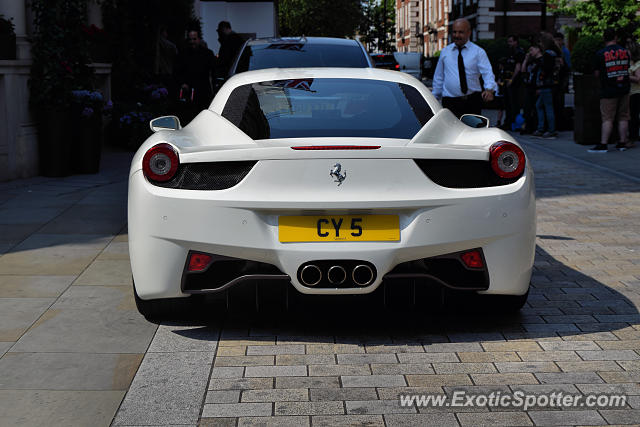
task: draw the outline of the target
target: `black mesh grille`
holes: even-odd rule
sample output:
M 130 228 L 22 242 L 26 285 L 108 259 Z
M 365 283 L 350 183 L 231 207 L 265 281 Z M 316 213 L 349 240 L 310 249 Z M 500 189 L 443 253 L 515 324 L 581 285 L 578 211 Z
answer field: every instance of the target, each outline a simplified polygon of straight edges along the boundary
M 434 257 L 415 260 L 402 263 L 395 266 L 392 271 L 386 274 L 385 278 L 403 277 L 408 278 L 413 276 L 418 277 L 430 277 L 439 281 L 441 285 L 457 289 L 463 289 L 484 290 L 489 288 L 490 281 L 485 259 L 481 248 L 475 248 L 475 250 L 480 251 L 483 261 L 484 267 L 480 268 L 470 268 L 466 267 L 461 259 L 461 255 L 466 251 L 458 252 Z
M 505 179 L 498 177 L 493 171 L 489 162 L 481 160 L 462 160 L 440 159 L 413 159 L 427 177 L 435 183 L 441 186 L 451 188 L 474 188 L 498 186 L 513 183 L 520 178 Z
M 153 184 L 161 187 L 192 190 L 219 190 L 231 188 L 239 183 L 249 172 L 258 161 L 233 161 L 231 162 L 187 163 L 181 164 L 175 177 L 169 181 L 165 182 L 152 182 Z

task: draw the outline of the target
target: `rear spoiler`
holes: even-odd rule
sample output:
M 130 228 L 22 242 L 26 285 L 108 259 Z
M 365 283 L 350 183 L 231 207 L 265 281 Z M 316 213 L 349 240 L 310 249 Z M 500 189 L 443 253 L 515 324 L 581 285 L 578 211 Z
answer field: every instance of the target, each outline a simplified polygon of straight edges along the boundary
M 185 133 L 189 133 L 194 137 L 190 139 L 195 143 L 192 145 L 202 145 L 206 140 L 206 145 L 255 145 L 255 141 L 224 117 L 217 113 L 207 109 L 201 112 L 186 126 L 182 129 Z M 212 139 L 210 135 L 215 135 Z
M 461 133 L 470 129 L 465 125 L 448 109 L 441 109 L 429 120 L 411 140 L 408 145 L 428 143 L 437 144 L 455 144 Z

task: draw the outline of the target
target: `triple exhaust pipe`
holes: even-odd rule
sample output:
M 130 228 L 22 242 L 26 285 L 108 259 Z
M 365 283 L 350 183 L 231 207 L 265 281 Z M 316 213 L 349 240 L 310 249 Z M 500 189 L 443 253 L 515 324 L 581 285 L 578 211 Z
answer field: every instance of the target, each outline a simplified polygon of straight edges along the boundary
M 369 286 L 375 279 L 375 273 L 371 266 L 364 264 L 358 264 L 348 272 L 343 265 L 336 264 L 330 266 L 326 271 L 326 277 L 329 284 L 335 286 L 341 285 L 345 283 L 350 274 L 352 282 L 359 286 Z M 307 264 L 300 270 L 300 280 L 305 286 L 312 287 L 316 286 L 322 282 L 323 278 L 323 272 L 320 266 L 313 264 Z

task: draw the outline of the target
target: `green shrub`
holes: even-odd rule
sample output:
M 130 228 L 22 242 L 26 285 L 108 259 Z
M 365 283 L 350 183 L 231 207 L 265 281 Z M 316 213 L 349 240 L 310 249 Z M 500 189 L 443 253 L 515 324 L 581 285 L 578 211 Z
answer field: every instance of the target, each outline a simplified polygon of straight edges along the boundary
M 90 61 L 89 47 L 85 35 L 81 29 L 87 19 L 87 2 L 83 0 L 30 0 L 31 8 L 34 17 L 35 31 L 31 38 L 32 65 L 29 83 L 30 91 L 30 105 L 35 109 L 47 108 L 51 109 L 62 108 L 67 109 L 71 101 L 71 92 L 75 89 L 84 89 L 92 87 L 93 72 L 87 65 Z
M 603 47 L 603 37 L 590 35 L 592 36 L 584 36 L 580 37 L 574 46 L 571 55 L 571 60 L 573 71 L 585 74 L 592 74 L 594 71 L 595 53 Z

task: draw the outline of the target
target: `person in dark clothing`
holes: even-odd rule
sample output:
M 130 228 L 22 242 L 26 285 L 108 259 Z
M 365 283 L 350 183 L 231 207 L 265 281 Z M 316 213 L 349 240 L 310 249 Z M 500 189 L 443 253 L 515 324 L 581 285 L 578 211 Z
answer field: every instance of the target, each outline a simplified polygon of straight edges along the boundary
M 540 48 L 537 44 L 533 43 L 530 47 L 523 63 L 523 78 L 525 86 L 524 111 L 525 125 L 520 134 L 532 134 L 537 128 L 537 113 L 535 105 L 537 100 L 536 91 L 536 78 L 542 57 L 542 53 Z
M 565 112 L 565 93 L 569 93 L 569 80 L 571 73 L 571 69 L 570 52 L 564 42 L 564 35 L 557 31 L 554 35 L 554 39 L 559 49 L 560 49 L 562 61 L 559 76 L 559 83 L 557 88 L 554 92 L 554 112 L 556 120 L 556 128 L 559 130 L 572 130 L 572 125 L 567 119 Z
M 241 36 L 232 31 L 230 23 L 226 21 L 219 22 L 217 30 L 220 47 L 218 58 L 218 65 L 216 73 L 218 77 L 226 78 L 235 59 L 244 42 Z
M 629 78 L 631 83 L 630 98 L 630 110 L 629 133 L 629 148 L 633 147 L 640 136 L 640 45 L 635 39 L 628 39 L 626 45 L 627 50 L 630 52 L 631 64 L 629 70 Z
M 181 95 L 180 98 L 188 103 L 192 106 L 196 113 L 208 107 L 212 99 L 213 95 L 211 81 L 212 74 L 215 67 L 215 57 L 212 51 L 203 45 L 198 31 L 193 30 L 188 32 L 188 44 L 186 48 L 181 50 L 177 58 L 174 68 Z
M 506 60 L 504 80 L 505 85 L 504 90 L 506 117 L 504 125 L 505 129 L 511 130 L 511 126 L 521 109 L 520 94 L 522 65 L 525 58 L 525 52 L 519 45 L 518 38 L 514 35 L 510 35 L 507 40 L 510 51 L 510 53 Z
M 176 45 L 168 39 L 168 31 L 166 25 L 159 28 L 156 46 L 156 52 L 154 66 L 154 72 L 163 84 L 172 91 L 174 90 L 174 83 L 173 79 L 174 75 L 174 64 L 178 51 Z
M 588 151 L 594 153 L 606 153 L 608 141 L 612 133 L 615 119 L 618 119 L 618 129 L 620 140 L 615 147 L 622 152 L 628 148 L 628 126 L 630 117 L 629 104 L 630 81 L 629 77 L 630 57 L 629 51 L 617 44 L 617 37 L 614 29 L 610 28 L 604 31 L 605 47 L 597 52 L 595 64 L 595 74 L 600 80 L 600 107 L 602 122 L 601 142 Z
M 558 89 L 559 79 L 559 61 L 562 61 L 561 57 L 561 53 L 551 34 L 543 32 L 540 38 L 540 46 L 543 51 L 541 67 L 538 68 L 536 77 L 537 93 L 536 109 L 538 116 L 538 122 L 537 129 L 531 136 L 547 139 L 553 139 L 557 137 L 556 124 L 553 103 L 553 97 L 554 91 Z M 545 127 L 545 118 L 546 120 L 546 131 L 544 131 Z
M 501 57 L 498 61 L 498 67 L 496 71 L 495 76 L 497 86 L 497 90 L 494 96 L 494 98 L 499 107 L 498 110 L 497 121 L 496 125 L 500 128 L 507 129 L 506 117 L 504 122 L 503 120 L 503 116 L 506 116 L 505 111 L 508 107 L 505 101 L 505 87 L 506 73 L 505 69 L 506 59 L 505 57 Z

